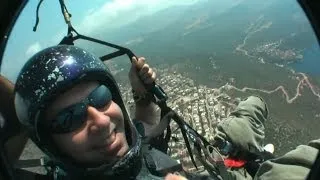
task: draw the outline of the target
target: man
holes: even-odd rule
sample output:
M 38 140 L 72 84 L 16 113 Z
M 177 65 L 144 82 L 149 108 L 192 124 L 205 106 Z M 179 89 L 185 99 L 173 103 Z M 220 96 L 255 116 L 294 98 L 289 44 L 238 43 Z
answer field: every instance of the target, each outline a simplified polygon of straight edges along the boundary
M 306 179 L 311 168 L 319 152 L 320 146 L 320 140 L 311 141 L 308 145 L 302 145 L 280 157 L 276 158 L 273 157 L 263 148 L 265 135 L 264 130 L 264 125 L 267 121 L 268 115 L 268 109 L 264 101 L 260 97 L 254 96 L 250 96 L 239 103 L 235 110 L 231 113 L 229 117 L 219 123 L 216 128 L 216 134 L 215 139 L 219 148 L 229 155 L 229 160 L 233 160 L 226 172 L 220 172 L 222 180 L 239 180 L 262 179 L 266 180 L 285 179 Z M 184 177 L 170 174 L 170 179 L 175 180 L 183 180 Z M 230 161 L 225 161 L 227 166 Z M 231 142 L 231 146 L 227 144 Z M 260 162 L 256 160 L 262 160 Z
M 153 126 L 157 125 L 158 121 L 157 111 L 153 102 L 154 97 L 144 88 L 144 84 L 152 84 L 156 77 L 155 73 L 145 62 L 144 58 L 132 58 L 132 65 L 129 75 L 136 105 L 136 120 L 132 120 L 137 124 L 144 125 L 139 135 L 127 112 L 118 87 L 108 68 L 100 60 L 86 50 L 73 46 L 61 45 L 44 49 L 31 58 L 22 69 L 18 77 L 15 88 L 15 106 L 19 120 L 27 129 L 31 138 L 35 143 L 50 159 L 47 165 L 50 169 L 49 176 L 60 179 L 159 179 L 167 172 L 176 171 L 179 164 L 165 155 L 143 143 L 140 134 L 148 135 Z M 158 157 L 169 159 L 164 164 L 152 161 Z
M 13 101 L 14 97 L 14 84 L 4 77 L 0 75 L 0 118 L 1 138 L 5 143 L 5 146 L 7 150 L 8 155 L 8 159 L 12 162 L 13 162 L 17 161 L 20 155 L 27 140 L 26 132 L 21 128 L 15 112 L 14 109 L 14 105 Z
M 60 178 L 75 179 L 159 179 L 159 172 L 156 172 L 158 162 L 150 161 L 156 159 L 160 162 L 161 158 L 149 158 L 153 153 L 149 145 L 144 149 L 141 144 L 141 139 L 133 125 L 126 111 L 118 88 L 108 69 L 99 60 L 85 50 L 72 46 L 56 46 L 44 50 L 33 56 L 24 67 L 19 75 L 15 89 L 16 93 L 15 100 L 16 111 L 20 121 L 26 126 L 33 140 L 50 158 L 49 165 L 51 170 L 49 175 Z M 225 120 L 218 125 L 216 138 L 217 144 L 222 150 L 228 153 L 231 159 L 246 162 L 241 166 L 233 167 L 224 172 L 220 172 L 221 179 L 282 179 L 288 177 L 292 179 L 306 177 L 318 150 L 313 146 L 302 146 L 309 154 L 303 155 L 299 149 L 298 154 L 294 152 L 277 159 L 264 162 L 256 172 L 255 166 L 248 166 L 257 159 L 263 159 L 265 154 L 263 147 L 264 133 L 264 124 L 267 119 L 268 113 L 266 105 L 262 99 L 253 95 L 245 100 L 240 102 L 234 112 Z M 154 83 L 155 76 L 152 70 L 140 59 L 133 59 L 133 64 L 130 73 L 132 87 L 135 92 L 135 98 L 137 106 L 136 116 L 140 118 L 134 122 L 151 126 L 158 124 L 151 118 L 157 116 L 152 101 L 152 95 L 148 94 L 142 83 Z M 176 179 L 180 177 L 169 174 L 166 179 Z M 175 171 L 176 166 L 172 165 L 166 172 Z M 139 133 L 147 135 L 149 131 L 145 128 Z M 230 142 L 232 146 L 226 146 L 226 142 Z M 137 67 L 142 69 L 136 74 Z M 292 170 L 287 172 L 286 167 Z M 191 176 L 196 179 L 201 177 Z
M 263 99 L 252 95 L 240 103 L 232 114 L 226 120 L 221 122 L 217 127 L 217 133 L 216 140 L 222 144 L 227 141 L 231 142 L 233 147 L 230 149 L 229 154 L 233 157 L 247 161 L 244 166 L 231 169 L 228 179 L 263 179 L 267 180 L 280 179 L 306 179 L 311 168 L 319 152 L 320 146 L 320 140 L 313 141 L 306 145 L 302 145 L 280 157 L 276 158 L 271 157 L 263 148 L 265 135 L 264 130 L 264 125 L 267 121 L 268 115 L 268 109 Z M 254 162 L 257 159 L 267 160 L 260 165 Z
M 22 152 L 28 138 L 25 131 L 21 127 L 15 112 L 14 107 L 13 98 L 14 100 L 14 85 L 9 80 L 4 77 L 0 75 L 0 134 L 1 158 L 1 162 L 0 179 L 10 178 L 7 176 L 13 176 L 11 165 L 11 163 L 15 163 L 19 158 Z

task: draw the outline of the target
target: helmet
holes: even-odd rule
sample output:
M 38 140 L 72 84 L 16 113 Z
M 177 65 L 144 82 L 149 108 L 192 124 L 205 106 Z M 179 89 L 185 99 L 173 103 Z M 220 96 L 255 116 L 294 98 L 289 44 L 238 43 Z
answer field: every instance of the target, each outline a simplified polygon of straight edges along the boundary
M 97 177 L 97 174 L 118 175 L 127 171 L 127 164 L 140 163 L 140 159 L 141 139 L 133 125 L 129 117 L 116 82 L 107 66 L 98 58 L 87 51 L 78 47 L 69 45 L 60 45 L 47 48 L 34 55 L 24 66 L 20 72 L 15 87 L 15 104 L 16 112 L 20 122 L 29 130 L 30 137 L 45 154 L 49 156 L 51 160 L 57 164 L 71 176 L 79 175 L 80 176 L 93 174 Z M 43 125 L 41 115 L 51 102 L 59 95 L 78 83 L 85 80 L 93 80 L 105 85 L 110 89 L 114 102 L 119 105 L 123 113 L 126 134 L 128 143 L 131 149 L 121 160 L 112 164 L 104 164 L 99 167 L 89 169 L 80 165 L 69 157 L 63 156 L 59 151 L 48 132 Z M 131 170 L 140 168 L 132 168 Z

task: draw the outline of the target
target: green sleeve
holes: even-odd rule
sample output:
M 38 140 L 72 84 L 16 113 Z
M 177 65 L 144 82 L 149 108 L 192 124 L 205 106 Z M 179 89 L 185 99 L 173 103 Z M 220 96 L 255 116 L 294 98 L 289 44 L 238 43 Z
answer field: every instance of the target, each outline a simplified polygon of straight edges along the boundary
M 264 131 L 264 124 L 267 119 L 268 114 L 268 110 L 264 101 L 260 97 L 254 96 L 249 96 L 248 98 L 240 102 L 233 112 L 225 119 L 218 124 L 216 128 L 216 135 L 215 139 L 219 139 L 223 141 L 228 141 L 232 143 L 233 149 L 243 152 L 249 152 L 255 154 L 263 151 L 263 141 L 265 136 Z M 253 178 L 246 171 L 243 167 L 239 169 L 228 169 L 226 174 L 223 175 L 223 179 L 232 180 L 249 180 Z
M 289 152 L 283 156 L 275 159 L 264 162 L 260 167 L 254 179 L 272 180 L 275 179 L 305 179 L 307 176 L 316 158 L 319 151 L 320 145 L 320 139 L 309 142 L 309 145 L 299 145 L 296 149 Z
M 263 151 L 264 139 L 265 135 L 264 130 L 265 129 L 264 124 L 266 122 L 268 114 L 268 110 L 266 105 L 264 101 L 260 98 L 256 96 L 250 96 L 245 100 L 240 102 L 234 111 L 232 112 L 228 118 L 222 121 L 217 125 L 216 132 L 216 137 L 221 139 L 230 141 L 235 148 L 235 150 L 239 150 L 250 153 L 255 154 L 259 153 Z

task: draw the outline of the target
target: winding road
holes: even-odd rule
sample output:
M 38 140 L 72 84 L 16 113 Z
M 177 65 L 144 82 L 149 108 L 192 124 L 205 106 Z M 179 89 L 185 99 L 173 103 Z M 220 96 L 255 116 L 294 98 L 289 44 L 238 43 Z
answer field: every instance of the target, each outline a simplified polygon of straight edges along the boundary
M 240 89 L 234 86 L 227 84 L 222 87 L 224 87 L 228 89 L 233 89 L 237 91 L 243 92 L 252 91 L 257 91 L 269 94 L 276 93 L 274 92 L 280 91 L 283 93 L 286 99 L 287 103 L 291 104 L 292 103 L 299 97 L 302 95 L 300 91 L 304 86 L 307 86 L 311 91 L 318 99 L 320 102 L 320 97 L 319 88 L 317 88 L 309 81 L 308 76 L 304 73 L 301 72 L 297 73 L 293 72 L 295 76 L 300 76 L 298 84 L 296 88 L 296 94 L 292 97 L 290 97 L 285 87 L 282 85 L 279 86 L 273 90 L 269 90 L 259 89 L 247 87 Z M 244 48 L 248 39 L 254 35 L 256 33 L 268 28 L 272 25 L 272 22 L 267 22 L 269 23 L 262 24 L 263 20 L 263 16 L 260 16 L 253 24 L 252 22 L 246 31 L 245 30 L 246 35 L 241 44 L 238 45 L 235 50 L 238 51 L 251 58 L 260 58 L 249 54 L 249 52 L 245 49 Z

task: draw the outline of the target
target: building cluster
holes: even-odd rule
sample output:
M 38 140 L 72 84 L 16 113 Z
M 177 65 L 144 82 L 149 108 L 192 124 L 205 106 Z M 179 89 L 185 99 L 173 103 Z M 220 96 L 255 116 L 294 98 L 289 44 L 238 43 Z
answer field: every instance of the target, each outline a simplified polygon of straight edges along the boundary
M 264 53 L 272 57 L 283 60 L 296 60 L 303 59 L 303 55 L 301 54 L 301 50 L 293 49 L 281 49 L 280 46 L 282 42 L 282 40 L 279 41 L 271 43 L 267 43 L 257 47 L 255 50 L 259 53 Z
M 197 85 L 193 80 L 182 75 L 176 72 L 171 72 L 167 69 L 163 70 L 158 70 L 157 74 L 162 75 L 158 78 L 157 82 L 165 91 L 169 97 L 167 105 L 177 112 L 192 127 L 201 135 L 206 138 L 209 142 L 213 140 L 214 136 L 214 129 L 217 123 L 227 116 L 233 107 L 230 102 L 231 98 L 220 89 L 214 89 L 201 85 Z M 172 121 L 171 127 L 172 131 L 172 137 L 169 146 L 169 154 L 181 162 L 186 169 L 195 169 L 190 158 L 181 133 L 176 123 Z M 132 107 L 133 104 L 132 95 L 129 87 L 121 86 L 122 91 L 124 95 L 124 99 L 128 106 Z

